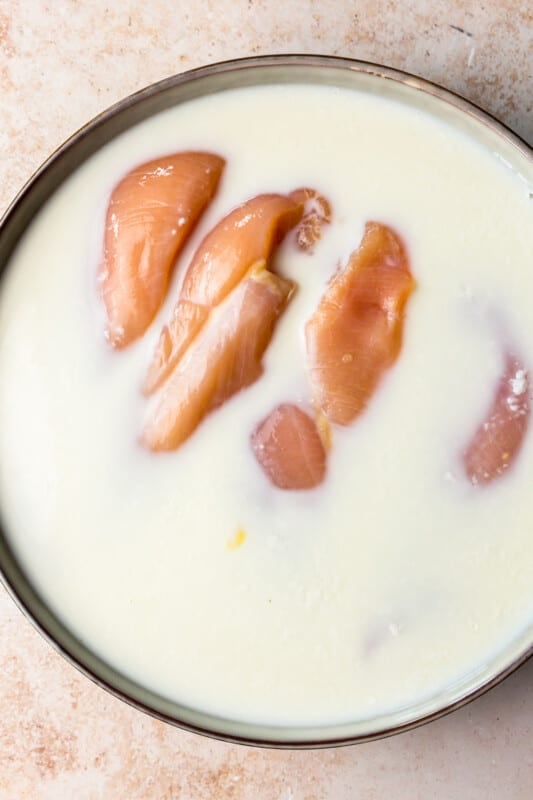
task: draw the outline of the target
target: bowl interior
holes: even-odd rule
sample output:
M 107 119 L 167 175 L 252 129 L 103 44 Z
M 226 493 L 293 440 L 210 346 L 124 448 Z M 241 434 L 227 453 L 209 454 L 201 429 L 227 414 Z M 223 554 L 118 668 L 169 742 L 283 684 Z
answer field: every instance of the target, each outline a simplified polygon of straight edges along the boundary
M 531 150 L 507 129 L 465 101 L 429 83 L 405 74 L 374 65 L 329 57 L 279 56 L 223 63 L 171 78 L 122 101 L 77 133 L 48 160 L 22 191 L 4 217 L 0 231 L 0 270 L 4 271 L 17 243 L 37 212 L 59 185 L 84 161 L 103 145 L 128 128 L 158 112 L 197 97 L 238 87 L 266 84 L 318 84 L 348 88 L 389 98 L 428 113 L 460 130 L 499 157 L 533 186 L 533 161 Z M 500 680 L 526 659 L 533 650 L 533 630 L 526 631 L 491 661 L 429 700 L 397 710 L 393 713 L 348 724 L 293 728 L 248 724 L 236 720 L 219 718 L 170 701 L 132 681 L 91 652 L 52 612 L 30 583 L 4 535 L 0 533 L 0 566 L 4 581 L 16 601 L 51 643 L 88 676 L 124 700 L 160 718 L 187 728 L 234 741 L 285 747 L 310 747 L 362 741 L 402 730 L 445 713 L 472 698 Z

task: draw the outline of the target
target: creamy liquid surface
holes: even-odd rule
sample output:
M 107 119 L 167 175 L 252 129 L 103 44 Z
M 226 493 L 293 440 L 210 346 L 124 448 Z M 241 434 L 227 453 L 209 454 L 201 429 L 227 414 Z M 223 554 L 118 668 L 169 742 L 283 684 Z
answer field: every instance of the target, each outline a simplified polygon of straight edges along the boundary
M 175 700 L 232 718 L 280 724 L 328 723 L 363 718 L 422 699 L 480 667 L 531 623 L 533 570 L 533 434 L 530 430 L 518 460 L 504 478 L 483 489 L 470 486 L 460 471 L 459 454 L 485 413 L 502 367 L 502 329 L 529 366 L 533 365 L 533 208 L 524 182 L 497 160 L 449 128 L 416 111 L 345 89 L 298 87 L 240 89 L 189 103 L 154 117 L 116 139 L 82 166 L 46 205 L 19 246 L 0 296 L 0 498 L 11 541 L 29 574 L 56 612 L 88 645 L 129 676 Z M 303 185 L 316 187 L 330 198 L 335 216 L 312 257 L 298 252 L 290 235 L 276 256 L 277 269 L 300 285 L 266 353 L 264 377 L 210 416 L 184 446 L 172 454 L 148 454 L 136 443 L 147 407 L 139 389 L 162 324 L 168 319 L 185 266 L 204 234 L 235 205 L 261 192 L 286 192 Z M 311 492 L 285 492 L 272 488 L 252 456 L 248 436 L 277 402 L 310 402 L 305 372 L 303 329 L 334 270 L 358 244 L 367 219 L 390 223 L 406 241 L 417 288 L 408 303 L 403 349 L 363 416 L 348 429 L 336 429 L 326 484 Z M 181 149 L 210 149 L 228 161 L 219 192 L 180 259 L 166 303 L 144 338 L 122 352 L 111 352 L 103 338 L 104 318 L 96 280 L 106 203 L 113 186 L 133 165 Z M 247 534 L 242 547 L 227 548 L 240 528 Z

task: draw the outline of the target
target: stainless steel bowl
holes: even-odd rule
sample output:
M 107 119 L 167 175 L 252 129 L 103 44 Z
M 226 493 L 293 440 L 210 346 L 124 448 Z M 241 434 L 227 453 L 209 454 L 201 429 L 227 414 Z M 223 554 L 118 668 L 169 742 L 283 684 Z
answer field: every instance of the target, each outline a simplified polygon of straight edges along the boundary
M 17 244 L 35 215 L 59 185 L 101 146 L 138 122 L 168 108 L 195 98 L 237 87 L 270 84 L 317 84 L 348 88 L 397 100 L 408 106 L 423 110 L 459 129 L 505 161 L 533 186 L 533 154 L 531 148 L 496 120 L 463 99 L 435 85 L 411 75 L 372 64 L 333 57 L 292 55 L 254 58 L 216 64 L 167 79 L 121 101 L 77 132 L 50 157 L 20 192 L 0 223 L 0 271 L 2 275 Z M 392 713 L 347 724 L 305 727 L 286 727 L 244 723 L 237 720 L 220 718 L 168 700 L 129 679 L 93 653 L 58 619 L 32 585 L 9 545 L 7 537 L 0 531 L 0 569 L 3 580 L 16 603 L 56 650 L 96 683 L 130 704 L 160 719 L 190 730 L 235 742 L 287 748 L 322 747 L 360 742 L 393 734 L 432 720 L 472 700 L 506 677 L 533 653 L 533 627 L 478 670 L 426 701 L 399 709 Z

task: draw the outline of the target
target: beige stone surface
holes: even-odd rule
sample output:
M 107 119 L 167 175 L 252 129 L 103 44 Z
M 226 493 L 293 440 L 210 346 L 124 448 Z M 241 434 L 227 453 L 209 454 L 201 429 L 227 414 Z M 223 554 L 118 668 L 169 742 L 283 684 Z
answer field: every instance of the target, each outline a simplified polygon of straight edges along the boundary
M 0 0 L 0 211 L 35 168 L 68 135 L 109 104 L 131 92 L 175 72 L 225 58 L 272 52 L 321 52 L 367 59 L 412 71 L 458 91 L 500 117 L 531 143 L 533 139 L 533 0 L 404 0 L 101 0 Z M 307 753 L 262 751 L 218 743 L 175 730 L 134 711 L 92 685 L 51 650 L 30 627 L 0 587 L 0 800 L 303 800 L 491 800 L 530 800 L 533 796 L 533 663 L 528 664 L 502 685 L 464 710 L 409 734 L 358 747 Z

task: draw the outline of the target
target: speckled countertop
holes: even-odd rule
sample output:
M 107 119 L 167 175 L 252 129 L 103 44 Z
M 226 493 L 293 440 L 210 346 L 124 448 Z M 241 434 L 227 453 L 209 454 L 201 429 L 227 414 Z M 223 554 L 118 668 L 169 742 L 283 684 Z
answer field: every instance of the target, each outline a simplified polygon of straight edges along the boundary
M 321 52 L 367 59 L 414 72 L 450 87 L 491 111 L 533 143 L 533 0 L 359 0 L 114 0 L 0 0 L 0 212 L 39 163 L 69 134 L 108 105 L 135 90 L 178 71 L 225 58 L 272 52 Z M 83 678 L 43 642 L 0 587 L 0 800 L 356 800 L 530 800 L 533 796 L 533 660 L 502 685 L 463 710 L 412 733 L 358 747 L 307 753 L 261 751 L 214 742 L 160 724 L 115 700 Z

